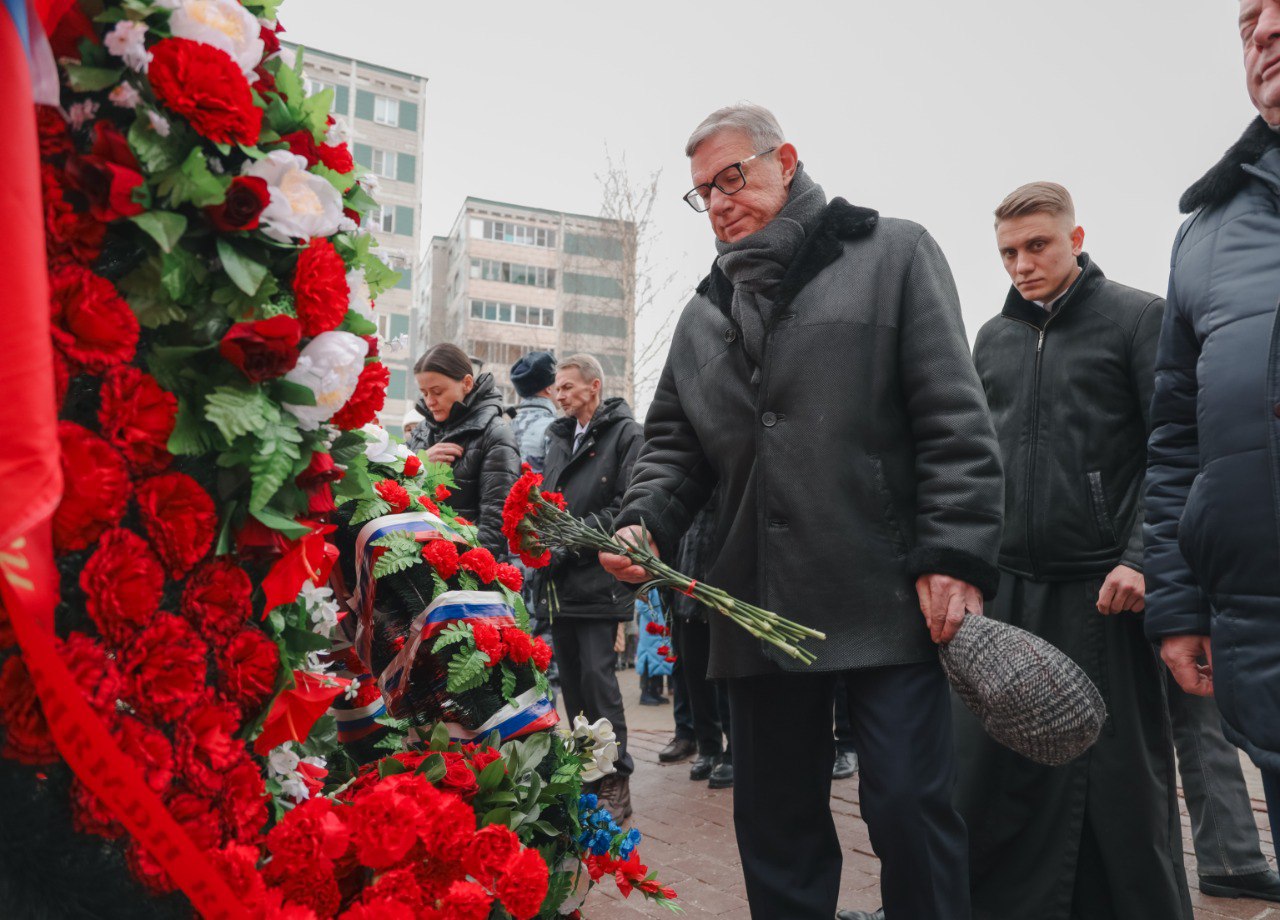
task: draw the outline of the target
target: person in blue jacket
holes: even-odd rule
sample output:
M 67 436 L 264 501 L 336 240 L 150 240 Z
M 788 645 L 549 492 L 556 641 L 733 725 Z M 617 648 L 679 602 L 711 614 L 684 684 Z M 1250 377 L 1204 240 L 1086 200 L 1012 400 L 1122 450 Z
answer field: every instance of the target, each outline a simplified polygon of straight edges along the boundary
M 666 622 L 658 590 L 654 587 L 645 597 L 637 598 L 636 603 L 638 626 L 638 638 L 635 667 L 641 682 L 640 704 L 645 705 L 661 705 L 670 702 L 662 691 L 663 678 L 672 674 L 673 666 L 667 659 L 670 655 L 670 638 L 667 632 L 660 632 L 649 626 L 664 628 Z

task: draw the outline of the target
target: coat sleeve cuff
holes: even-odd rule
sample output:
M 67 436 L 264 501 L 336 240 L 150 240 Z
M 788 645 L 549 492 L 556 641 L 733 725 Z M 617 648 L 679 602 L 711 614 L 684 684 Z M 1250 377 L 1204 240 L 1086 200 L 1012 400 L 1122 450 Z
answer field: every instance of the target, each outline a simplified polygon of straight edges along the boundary
M 660 558 L 669 561 L 674 559 L 678 548 L 678 540 L 672 541 L 669 534 L 662 528 L 653 515 L 645 515 L 641 510 L 634 508 L 623 509 L 614 519 L 611 532 L 615 533 L 624 527 L 633 525 L 646 527 L 655 544 L 657 545 Z
M 907 560 L 909 574 L 914 578 L 927 574 L 941 574 L 963 581 L 976 587 L 987 600 L 994 598 L 999 582 L 999 571 L 997 567 L 970 553 L 945 547 L 918 547 L 909 553 Z

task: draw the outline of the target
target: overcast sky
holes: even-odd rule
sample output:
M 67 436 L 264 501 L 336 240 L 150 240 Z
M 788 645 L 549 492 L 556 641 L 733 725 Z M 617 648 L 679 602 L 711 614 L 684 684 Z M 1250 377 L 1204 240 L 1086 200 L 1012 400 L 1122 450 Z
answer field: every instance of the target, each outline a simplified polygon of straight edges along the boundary
M 915 0 L 886 0 L 705 3 L 647 0 L 643 3 L 521 2 L 442 3 L 413 0 L 288 0 L 280 10 L 289 38 L 302 44 L 427 76 L 424 161 L 426 235 L 446 234 L 466 195 L 591 214 L 598 213 L 605 146 L 624 155 L 637 177 L 662 169 L 661 202 L 655 210 L 660 262 L 679 271 L 681 282 L 670 298 L 672 315 L 714 257 L 710 225 L 679 199 L 691 184 L 682 145 L 705 114 L 731 101 L 748 100 L 771 107 L 810 173 L 829 194 L 924 224 L 938 238 L 956 275 L 970 338 L 1000 307 L 1009 285 L 994 248 L 990 213 L 1004 194 L 1028 180 L 1055 179 L 1073 191 L 1088 250 L 1110 278 L 1163 294 L 1180 193 L 1218 159 L 1255 114 L 1245 94 L 1233 0 Z

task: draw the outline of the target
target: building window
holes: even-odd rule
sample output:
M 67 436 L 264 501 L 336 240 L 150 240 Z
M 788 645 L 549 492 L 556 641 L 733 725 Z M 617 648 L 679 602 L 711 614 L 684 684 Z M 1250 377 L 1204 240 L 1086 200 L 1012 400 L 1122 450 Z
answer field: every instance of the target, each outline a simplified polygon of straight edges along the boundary
M 387 233 L 395 233 L 395 207 L 390 205 L 383 205 L 375 213 L 375 224 L 380 231 Z
M 472 258 L 470 264 L 470 277 L 474 279 L 497 281 L 551 289 L 556 287 L 556 269 L 539 266 L 532 266 L 495 260 Z
M 486 239 L 523 245 L 554 249 L 557 244 L 557 234 L 555 230 L 507 221 L 479 220 L 473 221 L 472 230 L 474 236 L 479 229 L 479 236 Z
M 375 96 L 374 105 L 374 121 L 380 124 L 392 126 L 400 126 L 400 104 L 399 100 L 381 96 Z
M 309 77 L 304 78 L 304 88 L 307 95 L 310 96 L 316 95 L 328 89 L 336 91 L 336 85 Z
M 396 179 L 398 170 L 397 153 L 374 148 L 371 151 L 371 170 L 379 176 L 391 179 Z
M 623 287 L 617 278 L 613 277 L 565 272 L 563 278 L 564 292 L 570 294 L 575 294 L 614 299 L 622 299 L 624 295 Z
M 614 315 L 589 313 L 573 311 L 566 311 L 564 318 L 564 331 L 569 333 L 608 336 L 618 338 L 627 338 L 627 323 L 625 317 Z
M 473 299 L 470 303 L 470 314 L 473 319 L 495 322 L 544 327 L 553 327 L 555 310 L 551 308 L 544 308 Z
M 599 259 L 621 260 L 624 254 L 622 241 L 615 237 L 566 232 L 564 242 L 564 251 L 569 254 Z

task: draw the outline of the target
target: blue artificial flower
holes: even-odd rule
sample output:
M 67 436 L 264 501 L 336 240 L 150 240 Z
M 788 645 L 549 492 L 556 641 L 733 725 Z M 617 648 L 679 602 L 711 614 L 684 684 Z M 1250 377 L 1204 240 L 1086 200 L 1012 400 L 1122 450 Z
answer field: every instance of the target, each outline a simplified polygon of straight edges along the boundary
M 598 797 L 594 794 L 581 794 L 579 802 L 579 808 L 583 811 L 594 811 L 598 806 Z

